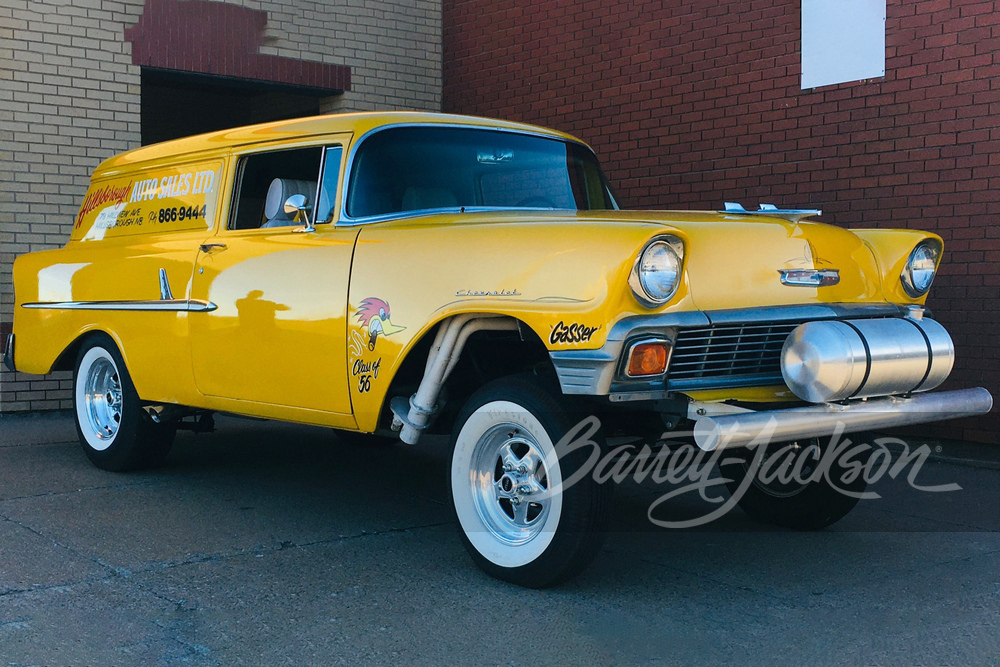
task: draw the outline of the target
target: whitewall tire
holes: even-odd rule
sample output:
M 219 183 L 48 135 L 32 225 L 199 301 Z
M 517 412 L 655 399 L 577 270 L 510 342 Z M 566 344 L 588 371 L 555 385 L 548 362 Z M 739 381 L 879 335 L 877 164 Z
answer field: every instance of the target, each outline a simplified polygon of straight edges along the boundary
M 112 471 L 122 471 L 160 464 L 170 450 L 177 428 L 171 423 L 155 424 L 145 414 L 121 355 L 113 339 L 104 334 L 91 334 L 84 342 L 77 357 L 73 383 L 74 414 L 80 443 L 91 462 L 99 468 Z
M 581 571 L 598 551 L 609 511 L 610 487 L 598 485 L 589 475 L 565 489 L 563 485 L 590 452 L 576 451 L 560 458 L 555 444 L 575 424 L 559 398 L 533 380 L 519 377 L 494 381 L 473 395 L 461 412 L 453 432 L 450 477 L 452 499 L 463 542 L 475 562 L 490 575 L 524 586 L 543 587 L 559 583 Z

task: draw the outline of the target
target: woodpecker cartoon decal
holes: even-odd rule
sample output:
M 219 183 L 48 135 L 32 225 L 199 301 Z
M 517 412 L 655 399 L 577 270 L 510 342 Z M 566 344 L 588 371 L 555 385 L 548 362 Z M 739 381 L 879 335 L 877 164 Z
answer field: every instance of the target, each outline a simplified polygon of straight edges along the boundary
M 369 336 L 367 346 L 369 350 L 374 350 L 379 336 L 389 336 L 405 329 L 405 327 L 392 324 L 390 320 L 390 306 L 386 301 L 372 296 L 363 300 L 356 314 L 358 320 L 362 327 L 368 331 Z M 352 347 L 358 345 L 359 341 L 352 341 Z

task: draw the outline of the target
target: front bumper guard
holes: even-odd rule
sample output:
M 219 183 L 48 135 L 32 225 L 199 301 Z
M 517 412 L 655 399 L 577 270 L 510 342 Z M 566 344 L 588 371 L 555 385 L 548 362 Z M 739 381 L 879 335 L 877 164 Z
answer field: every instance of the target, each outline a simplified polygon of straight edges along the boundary
M 702 417 L 695 422 L 694 438 L 700 449 L 708 451 L 828 436 L 838 432 L 847 433 L 913 425 L 979 415 L 989 412 L 993 404 L 993 398 L 989 391 L 982 387 L 969 389 L 854 401 L 846 404 L 822 404 L 782 410 L 750 412 Z

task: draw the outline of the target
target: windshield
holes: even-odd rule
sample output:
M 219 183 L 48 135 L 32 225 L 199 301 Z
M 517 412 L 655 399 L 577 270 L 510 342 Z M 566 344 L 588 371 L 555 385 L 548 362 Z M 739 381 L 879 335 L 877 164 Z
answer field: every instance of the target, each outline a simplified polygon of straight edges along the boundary
M 569 210 L 617 209 L 595 155 L 583 145 L 537 136 L 485 129 L 406 126 L 379 131 L 362 142 L 353 161 L 346 211 L 350 217 L 360 218 L 439 208 L 525 208 Z

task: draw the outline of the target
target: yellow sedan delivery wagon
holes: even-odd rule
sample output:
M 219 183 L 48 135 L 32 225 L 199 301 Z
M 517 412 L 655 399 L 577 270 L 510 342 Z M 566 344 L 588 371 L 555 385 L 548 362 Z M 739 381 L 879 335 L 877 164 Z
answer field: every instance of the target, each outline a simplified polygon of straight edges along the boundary
M 450 491 L 465 546 L 477 564 L 491 575 L 535 588 L 564 580 L 588 565 L 608 524 L 610 486 L 584 474 L 591 452 L 578 444 L 581 419 L 594 416 L 601 430 L 584 434 L 600 446 L 610 434 L 661 440 L 686 434 L 704 451 L 727 451 L 738 464 L 727 480 L 748 515 L 803 530 L 828 525 L 848 513 L 858 499 L 819 475 L 792 485 L 758 479 L 754 466 L 777 447 L 807 448 L 818 460 L 835 435 L 987 412 L 993 399 L 984 388 L 927 393 L 947 379 L 955 357 L 951 337 L 922 307 L 943 253 L 940 237 L 915 230 L 846 230 L 808 220 L 820 212 L 727 204 L 722 212 L 620 211 L 593 151 L 572 136 L 529 125 L 439 114 L 373 113 L 307 118 L 229 130 L 136 149 L 108 159 L 96 169 L 65 248 L 21 255 L 14 264 L 15 318 L 4 359 L 9 367 L 31 374 L 73 369 L 75 414 L 81 445 L 95 466 L 117 472 L 162 462 L 178 428 L 209 429 L 215 411 L 312 424 L 416 444 L 425 433 L 451 433 Z

